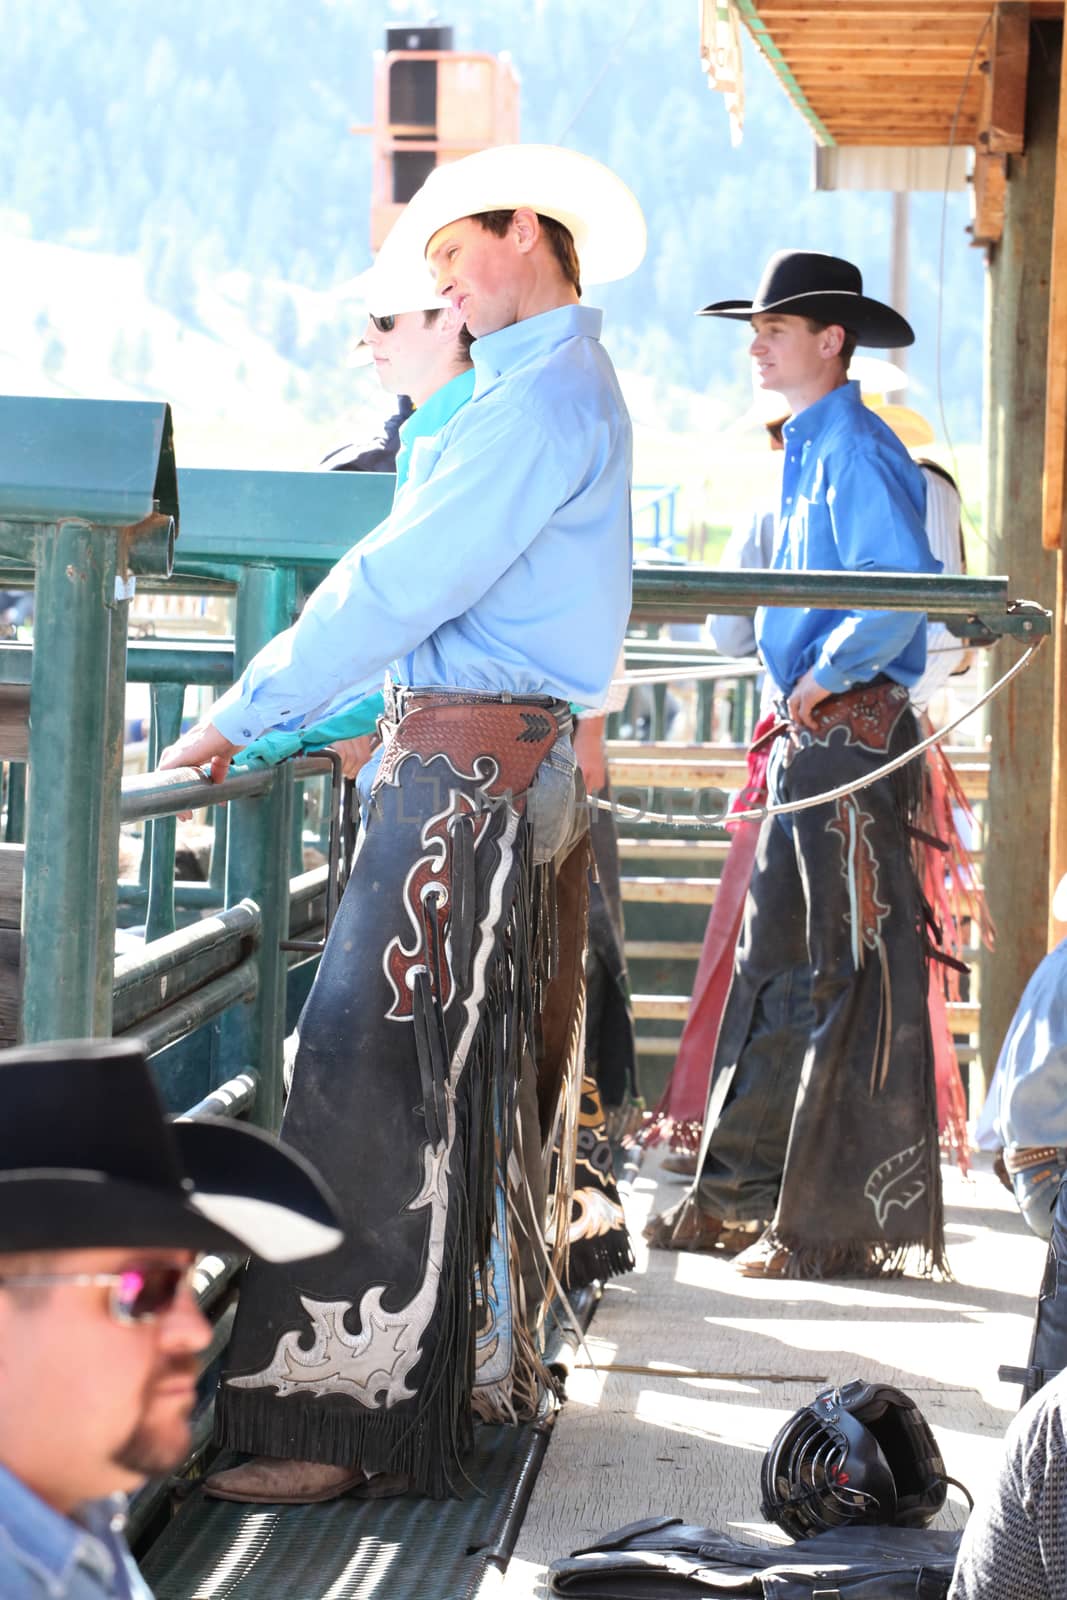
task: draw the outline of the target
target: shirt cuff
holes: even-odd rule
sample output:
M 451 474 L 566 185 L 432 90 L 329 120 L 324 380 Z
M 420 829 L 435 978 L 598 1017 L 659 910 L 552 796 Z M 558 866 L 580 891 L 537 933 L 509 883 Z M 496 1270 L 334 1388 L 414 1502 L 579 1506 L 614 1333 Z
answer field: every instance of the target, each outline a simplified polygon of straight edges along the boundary
M 813 669 L 813 676 L 816 682 L 831 694 L 838 694 L 846 691 L 854 686 L 855 679 L 845 674 L 829 662 L 820 662 Z
M 230 742 L 242 747 L 258 738 L 271 727 L 270 723 L 262 720 L 244 700 L 239 682 L 218 699 L 211 708 L 209 719 L 213 726 Z

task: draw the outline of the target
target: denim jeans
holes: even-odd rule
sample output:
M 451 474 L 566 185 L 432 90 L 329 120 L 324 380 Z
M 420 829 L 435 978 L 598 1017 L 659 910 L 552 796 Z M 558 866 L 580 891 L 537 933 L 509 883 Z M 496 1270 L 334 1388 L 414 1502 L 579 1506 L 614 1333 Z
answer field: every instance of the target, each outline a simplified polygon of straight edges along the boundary
M 578 799 L 576 783 L 576 759 L 571 736 L 562 733 L 543 760 L 527 793 L 527 816 L 533 835 L 533 856 L 535 864 L 542 864 L 552 859 L 574 834 Z M 370 795 L 385 747 L 379 746 L 358 773 L 356 783 L 362 826 L 366 828 Z
M 1067 1172 L 1067 1148 L 1057 1148 L 1053 1157 L 1037 1166 L 1025 1169 L 1011 1175 L 1013 1191 L 1023 1217 L 1032 1232 L 1044 1240 L 1050 1240 L 1052 1228 L 1052 1215 L 1061 1182 Z

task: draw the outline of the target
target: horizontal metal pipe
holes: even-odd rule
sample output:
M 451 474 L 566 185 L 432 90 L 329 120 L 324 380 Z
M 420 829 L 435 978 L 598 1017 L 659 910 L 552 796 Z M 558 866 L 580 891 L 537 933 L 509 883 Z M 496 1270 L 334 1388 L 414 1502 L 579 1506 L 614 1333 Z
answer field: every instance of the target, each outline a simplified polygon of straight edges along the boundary
M 185 880 L 176 880 L 174 888 L 174 900 L 176 908 L 201 910 L 221 908 L 221 895 L 219 890 L 209 883 Z M 123 880 L 118 885 L 118 901 L 119 905 L 146 906 L 148 890 L 146 886 L 131 880 Z
M 176 534 L 175 520 L 173 516 L 152 514 L 139 524 L 124 531 L 126 548 L 126 564 L 130 574 L 169 578 L 173 568 Z
M 634 607 L 674 603 L 711 612 L 752 611 L 762 606 L 820 607 L 830 609 L 867 609 L 916 611 L 939 617 L 966 616 L 979 612 L 1002 610 L 1008 601 L 1008 577 L 934 576 L 919 574 L 861 572 L 792 572 L 722 569 L 696 565 L 680 567 L 647 564 L 635 565 L 633 575 Z
M 127 656 L 127 678 L 129 682 L 227 686 L 235 680 L 235 656 L 232 642 L 166 641 L 130 641 Z
M 236 1253 L 220 1252 L 204 1256 L 196 1264 L 193 1276 L 194 1293 L 202 1310 L 207 1310 L 220 1299 L 227 1287 L 243 1264 L 246 1256 Z
M 135 954 L 120 958 L 115 965 L 115 993 L 119 994 L 147 980 L 158 978 L 173 972 L 195 954 L 225 948 L 227 944 L 254 934 L 259 926 L 259 908 L 250 900 L 243 900 L 233 906 L 219 911 L 216 915 L 154 941 Z
M 178 1120 L 195 1120 L 205 1116 L 240 1118 L 254 1103 L 259 1081 L 259 1074 L 250 1069 L 225 1082 L 184 1112 Z
M 291 908 L 305 905 L 326 893 L 328 882 L 328 867 L 326 863 L 290 878 L 289 900 Z
M 192 769 L 180 768 L 122 779 L 121 821 L 125 823 L 153 817 L 175 815 L 184 810 L 197 810 L 208 806 L 263 793 L 271 787 L 275 777 L 272 768 L 250 769 L 228 774 L 222 784 L 213 784 L 205 777 L 193 775 Z
M 195 810 L 264 793 L 272 787 L 281 770 L 277 766 L 230 771 L 222 783 L 214 784 L 202 776 L 195 776 L 190 768 L 172 769 L 123 779 L 122 788 L 121 821 L 125 823 L 153 817 L 175 815 L 184 810 Z M 332 765 L 327 756 L 305 756 L 285 765 L 297 780 L 331 773 Z
M 113 1003 L 115 1032 L 126 1032 L 188 995 L 193 995 L 211 980 L 240 964 L 254 945 L 260 926 L 260 909 L 248 899 L 203 920 L 145 945 L 141 950 L 121 958 L 116 964 Z
M 148 1054 L 153 1054 L 198 1028 L 231 1006 L 254 997 L 258 987 L 258 970 L 256 960 L 249 958 L 232 970 L 211 981 L 173 1005 L 159 1012 L 149 1020 L 126 1031 L 124 1036 L 140 1038 L 144 1043 Z
M 180 909 L 221 910 L 221 891 L 209 883 L 186 880 L 177 880 L 174 888 L 175 906 Z M 326 894 L 326 882 L 327 868 L 325 864 L 290 879 L 290 905 L 302 906 Z M 131 880 L 124 880 L 118 884 L 118 900 L 121 905 L 144 906 L 147 900 L 146 886 Z

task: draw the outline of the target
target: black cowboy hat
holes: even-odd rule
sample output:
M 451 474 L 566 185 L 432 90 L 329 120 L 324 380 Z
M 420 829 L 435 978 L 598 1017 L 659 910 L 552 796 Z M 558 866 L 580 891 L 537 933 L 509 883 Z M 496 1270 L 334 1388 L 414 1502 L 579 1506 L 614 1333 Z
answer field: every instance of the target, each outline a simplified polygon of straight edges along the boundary
M 299 1260 L 331 1251 L 343 1241 L 335 1204 L 310 1164 L 266 1133 L 222 1118 L 167 1122 L 140 1041 L 102 1040 L 49 1044 L 0 1052 L 0 1253 L 132 1247 L 169 1247 L 251 1254 L 273 1262 Z
M 891 308 L 864 295 L 860 269 L 845 260 L 819 252 L 788 250 L 777 252 L 767 264 L 753 301 L 720 301 L 702 308 L 697 314 L 748 322 L 756 314 L 774 312 L 804 316 L 823 323 L 840 325 L 855 336 L 857 344 L 874 348 L 898 349 L 914 343 L 915 334 L 906 320 Z

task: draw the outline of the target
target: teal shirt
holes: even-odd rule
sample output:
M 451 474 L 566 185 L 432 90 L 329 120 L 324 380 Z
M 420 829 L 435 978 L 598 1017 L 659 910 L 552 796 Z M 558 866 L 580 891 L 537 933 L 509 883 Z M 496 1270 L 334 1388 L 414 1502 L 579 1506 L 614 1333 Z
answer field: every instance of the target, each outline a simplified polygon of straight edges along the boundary
M 234 765 L 240 767 L 259 767 L 270 766 L 303 753 L 318 751 L 340 739 L 353 738 L 374 733 L 384 709 L 384 697 L 380 690 L 362 697 L 309 727 L 290 731 L 276 730 L 267 732 L 243 749 L 234 759 Z M 459 374 L 438 390 L 401 425 L 399 432 L 401 443 L 396 462 L 397 490 L 406 482 L 413 446 L 418 439 L 436 435 L 472 396 L 475 383 L 473 366 Z
M 437 434 L 472 397 L 475 384 L 475 369 L 470 367 L 452 379 L 415 410 L 399 429 L 401 443 L 396 462 L 397 490 L 401 488 L 407 480 L 413 446 L 418 439 Z

